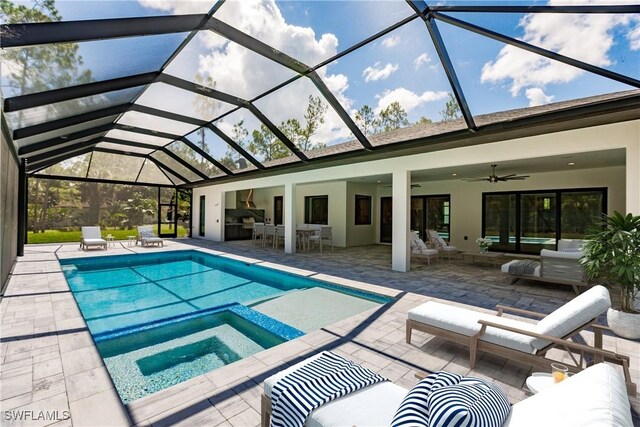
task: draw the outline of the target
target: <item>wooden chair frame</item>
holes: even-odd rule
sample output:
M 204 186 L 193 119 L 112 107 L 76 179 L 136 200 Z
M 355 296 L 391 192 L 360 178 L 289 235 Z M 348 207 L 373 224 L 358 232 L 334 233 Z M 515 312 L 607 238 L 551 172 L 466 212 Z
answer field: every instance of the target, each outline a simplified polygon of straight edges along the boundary
M 261 427 L 269 427 L 272 413 L 272 404 L 271 400 L 264 392 L 261 396 Z
M 550 363 L 558 361 L 545 357 L 548 351 L 555 348 L 565 351 L 569 354 L 574 365 L 568 365 L 570 372 L 579 372 L 587 367 L 586 355 L 592 356 L 595 363 L 606 361 L 622 366 L 628 393 L 633 396 L 637 393 L 637 387 L 632 381 L 629 368 L 630 357 L 602 349 L 602 331 L 610 328 L 596 324 L 596 319 L 593 319 L 561 338 L 537 333 L 484 320 L 477 321 L 481 326 L 480 331 L 474 335 L 468 336 L 422 323 L 418 321 L 407 319 L 406 324 L 406 343 L 411 344 L 411 336 L 414 329 L 447 339 L 460 344 L 469 346 L 470 368 L 474 370 L 478 351 L 482 351 L 498 355 L 522 364 L 528 365 L 548 371 Z M 531 354 L 481 340 L 488 326 L 549 341 L 549 345 Z M 588 327 L 592 327 L 594 331 L 594 346 L 584 345 L 569 339 Z M 501 317 L 506 311 L 515 314 L 522 314 L 544 318 L 546 314 L 499 305 L 495 307 L 498 311 L 497 316 Z

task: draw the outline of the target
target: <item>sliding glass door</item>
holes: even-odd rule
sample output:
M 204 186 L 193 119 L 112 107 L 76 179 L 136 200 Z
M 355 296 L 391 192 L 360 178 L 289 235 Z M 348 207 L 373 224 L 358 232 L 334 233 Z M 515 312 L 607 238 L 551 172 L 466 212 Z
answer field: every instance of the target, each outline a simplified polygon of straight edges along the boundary
M 418 231 L 422 239 L 426 241 L 426 230 L 431 229 L 435 230 L 439 233 L 441 237 L 448 241 L 450 238 L 450 195 L 438 195 L 436 196 L 411 196 L 411 218 L 410 229 Z
M 606 213 L 607 188 L 596 188 L 594 189 L 527 191 L 517 192 L 483 193 L 483 226 L 482 235 L 493 240 L 492 251 L 517 252 L 535 254 L 539 254 L 542 249 L 556 249 L 558 239 L 583 239 L 588 232 L 589 228 L 597 222 L 602 213 Z

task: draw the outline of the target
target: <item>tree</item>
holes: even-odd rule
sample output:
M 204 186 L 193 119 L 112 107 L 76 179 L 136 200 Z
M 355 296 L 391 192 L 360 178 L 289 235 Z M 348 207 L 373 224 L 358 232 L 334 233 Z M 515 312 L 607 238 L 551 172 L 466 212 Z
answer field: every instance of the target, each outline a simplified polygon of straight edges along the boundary
M 255 129 L 252 133 L 252 140 L 249 144 L 248 148 L 251 153 L 261 155 L 264 161 L 268 161 L 289 156 L 289 151 L 285 145 L 279 140 L 276 137 L 264 124 L 261 123 L 260 130 Z
M 409 126 L 410 122 L 408 120 L 406 111 L 402 107 L 398 101 L 394 101 L 384 109 L 380 111 L 377 126 L 376 125 L 378 132 L 385 132 Z
M 86 83 L 92 81 L 90 70 L 81 71 L 80 68 L 83 64 L 83 60 L 79 53 L 79 47 L 77 43 L 58 43 L 17 49 L 8 49 L 3 52 L 4 71 L 8 86 L 14 89 L 17 95 L 39 92 Z M 55 0 L 43 0 L 29 4 L 16 4 L 7 0 L 0 0 L 0 11 L 6 24 L 50 22 L 60 21 L 62 17 L 55 6 Z M 86 107 L 87 97 L 80 106 L 79 100 L 58 104 L 57 110 L 62 113 L 61 108 L 68 111 L 70 116 L 82 111 L 82 106 Z M 20 111 L 17 122 L 22 123 L 22 113 Z M 4 33 L 3 37 L 9 37 L 12 35 Z
M 421 116 L 419 120 L 414 123 L 417 125 L 421 125 L 432 124 L 433 122 L 432 120 L 424 116 Z
M 375 114 L 372 108 L 367 105 L 365 105 L 355 112 L 355 121 L 360 130 L 367 136 L 375 133 L 376 123 L 376 119 Z
M 445 107 L 440 113 L 443 121 L 452 121 L 461 118 L 462 116 L 459 104 L 457 102 L 453 94 L 449 93 L 449 100 L 445 103 Z

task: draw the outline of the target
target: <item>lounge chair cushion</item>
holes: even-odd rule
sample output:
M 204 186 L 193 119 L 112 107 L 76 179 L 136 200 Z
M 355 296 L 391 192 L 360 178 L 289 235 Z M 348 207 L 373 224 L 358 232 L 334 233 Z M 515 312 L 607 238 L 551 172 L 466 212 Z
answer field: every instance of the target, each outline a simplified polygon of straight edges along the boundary
M 99 238 L 86 238 L 84 239 L 83 240 L 84 244 L 88 246 L 97 245 L 103 245 L 107 244 L 106 240 Z
M 513 405 L 510 415 L 504 423 L 504 427 L 527 426 L 559 426 L 568 427 L 591 426 L 632 426 L 630 406 L 623 377 L 614 366 L 600 363 L 580 372 L 566 380 L 544 390 Z
M 611 307 L 611 302 L 608 290 L 604 286 L 597 285 L 568 302 L 538 322 L 535 331 L 540 334 L 549 335 L 556 337 L 562 337 L 604 313 Z M 548 344 L 548 341 L 540 340 L 536 340 L 532 343 L 535 348 L 539 349 Z
M 390 382 L 383 382 L 369 386 L 330 402 L 311 412 L 305 424 L 308 427 L 356 425 L 390 425 L 396 410 L 407 393 L 407 390 Z M 319 353 L 275 374 L 264 381 L 264 394 L 270 398 L 273 385 L 279 380 L 293 371 L 319 357 L 321 353 Z
M 409 311 L 408 318 L 415 321 L 450 331 L 467 336 L 473 335 L 480 331 L 481 327 L 477 320 L 484 320 L 529 331 L 535 331 L 535 324 L 497 316 L 450 305 L 430 301 Z M 536 349 L 532 345 L 534 338 L 524 335 L 494 328 L 488 327 L 480 340 L 528 353 L 534 353 Z

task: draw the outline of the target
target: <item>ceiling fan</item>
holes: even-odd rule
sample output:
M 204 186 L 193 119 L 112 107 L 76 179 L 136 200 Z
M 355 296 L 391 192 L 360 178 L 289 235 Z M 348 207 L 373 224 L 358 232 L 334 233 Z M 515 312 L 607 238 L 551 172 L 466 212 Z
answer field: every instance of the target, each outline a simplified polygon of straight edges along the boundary
M 491 174 L 487 177 L 477 178 L 466 178 L 462 181 L 472 182 L 483 181 L 487 181 L 491 183 L 496 183 L 502 181 L 519 180 L 523 180 L 529 177 L 529 175 L 522 175 L 512 174 L 501 176 L 497 176 L 495 171 L 497 164 L 491 165 L 492 170 Z

